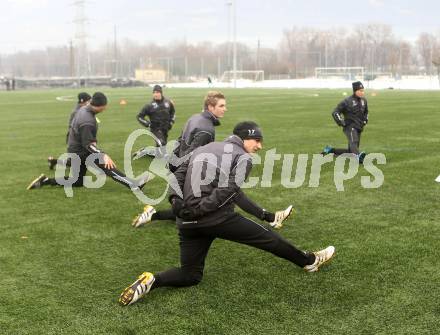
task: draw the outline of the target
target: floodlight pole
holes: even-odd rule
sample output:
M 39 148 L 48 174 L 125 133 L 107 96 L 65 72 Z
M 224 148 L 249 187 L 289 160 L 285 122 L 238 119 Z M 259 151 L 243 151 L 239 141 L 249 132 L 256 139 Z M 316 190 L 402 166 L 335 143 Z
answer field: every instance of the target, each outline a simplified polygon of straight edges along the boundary
M 117 34 L 117 28 L 115 24 L 114 27 L 114 70 L 113 68 L 114 73 L 114 77 L 117 78 L 119 77 L 118 59 Z
M 437 74 L 439 82 L 439 86 L 440 84 L 440 59 L 438 60 L 433 60 L 432 63 L 436 68 L 437 70 Z
M 228 27 L 227 34 L 227 70 L 230 71 L 231 69 L 231 16 L 232 18 L 231 10 L 232 4 L 231 0 L 227 0 L 226 4 L 227 6 L 227 23 Z
M 233 16 L 233 78 L 234 88 L 238 87 L 237 86 L 237 78 L 236 74 L 237 70 L 237 29 L 236 25 L 237 21 L 236 12 L 236 1 L 238 0 L 231 0 L 232 4 Z
M 87 1 L 85 0 L 76 0 L 73 3 L 76 9 L 75 12 L 75 17 L 74 21 L 75 25 L 75 44 L 77 56 L 76 57 L 76 74 L 79 86 L 81 84 L 81 79 L 87 78 L 89 74 L 88 58 L 87 41 L 86 25 L 88 21 L 86 14 L 86 10 L 85 6 Z

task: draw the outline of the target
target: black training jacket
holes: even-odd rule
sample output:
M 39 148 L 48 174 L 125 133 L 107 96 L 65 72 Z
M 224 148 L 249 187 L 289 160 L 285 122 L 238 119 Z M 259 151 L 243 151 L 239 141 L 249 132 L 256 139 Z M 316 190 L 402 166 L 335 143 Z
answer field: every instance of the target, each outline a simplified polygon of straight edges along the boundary
M 68 125 L 68 129 L 66 137 L 66 145 L 68 142 L 69 134 L 72 122 L 74 117 L 76 113 L 82 106 L 78 103 L 74 108 L 71 113 L 69 117 Z
M 346 98 L 338 104 L 332 114 L 335 121 L 339 126 L 348 127 L 353 127 L 361 131 L 368 121 L 368 106 L 366 98 L 360 98 L 354 95 L 353 95 Z
M 206 110 L 201 113 L 192 116 L 186 123 L 184 127 L 181 135 L 178 140 L 179 144 L 175 151 L 176 157 L 183 157 L 187 154 L 193 151 L 197 148 L 212 142 L 215 140 L 215 126 L 221 125 L 219 121 L 213 114 Z
M 259 218 L 263 218 L 264 210 L 250 200 L 240 189 L 243 182 L 248 176 L 252 168 L 252 158 L 244 149 L 242 140 L 237 135 L 232 135 L 222 142 L 213 142 L 197 149 L 193 153 L 189 161 L 180 166 L 174 174 L 183 193 L 184 207 L 193 209 L 197 214 L 193 220 L 184 220 L 178 217 L 177 224 L 180 228 L 192 228 L 212 226 L 223 222 L 232 216 L 237 215 L 234 211 L 235 204 L 249 213 Z M 205 185 L 199 181 L 206 180 L 206 176 L 213 176 L 212 180 Z M 178 196 L 174 189 L 170 189 L 170 198 Z
M 172 101 L 164 97 L 160 100 L 153 100 L 148 104 L 144 106 L 137 116 L 137 120 L 144 126 L 149 127 L 153 130 L 157 130 L 168 131 L 172 126 L 175 120 L 175 109 Z M 146 115 L 149 117 L 149 121 L 145 120 Z
M 75 114 L 72 120 L 68 140 L 68 153 L 75 153 L 81 156 L 89 155 L 92 152 L 99 152 L 94 149 L 95 147 L 94 145 L 91 151 L 90 145 L 93 143 L 97 143 L 97 139 L 98 125 L 95 114 L 92 109 L 93 108 L 89 105 L 80 108 Z

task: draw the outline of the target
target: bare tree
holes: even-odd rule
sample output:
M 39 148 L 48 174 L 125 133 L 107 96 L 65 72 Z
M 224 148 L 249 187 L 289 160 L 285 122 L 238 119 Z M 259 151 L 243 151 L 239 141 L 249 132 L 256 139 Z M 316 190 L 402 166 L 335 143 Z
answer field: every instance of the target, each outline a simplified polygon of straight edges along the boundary
M 335 28 L 328 30 L 294 26 L 283 31 L 279 45 L 274 48 L 258 46 L 257 41 L 251 46 L 238 42 L 238 70 L 254 70 L 258 67 L 264 70 L 267 75 L 276 74 L 285 74 L 297 78 L 312 76 L 316 67 L 363 67 L 372 75 L 386 72 L 395 75 L 417 73 L 422 69 L 424 73 L 433 73 L 432 61 L 440 58 L 440 39 L 432 33 L 421 33 L 415 44 L 403 39 L 398 39 L 394 36 L 391 26 L 382 24 L 372 23 L 355 26 L 353 29 Z M 230 43 L 211 42 L 189 43 L 184 39 L 174 41 L 165 45 L 154 42 L 145 41 L 141 42 L 128 39 L 120 39 L 116 46 L 112 39 L 100 46 L 94 46 L 89 53 L 89 61 L 92 75 L 99 75 L 133 77 L 136 68 L 160 67 L 169 72 L 169 80 L 186 80 L 192 77 L 218 76 L 231 67 Z M 73 52 L 66 45 L 2 56 L 2 74 L 12 74 L 16 76 L 46 77 L 51 76 L 67 76 L 71 74 Z
M 437 58 L 438 52 L 438 42 L 436 38 L 433 34 L 425 33 L 421 33 L 418 38 L 416 42 L 420 56 L 421 56 L 422 63 L 427 74 L 432 74 L 432 69 L 433 71 L 432 65 L 433 59 Z

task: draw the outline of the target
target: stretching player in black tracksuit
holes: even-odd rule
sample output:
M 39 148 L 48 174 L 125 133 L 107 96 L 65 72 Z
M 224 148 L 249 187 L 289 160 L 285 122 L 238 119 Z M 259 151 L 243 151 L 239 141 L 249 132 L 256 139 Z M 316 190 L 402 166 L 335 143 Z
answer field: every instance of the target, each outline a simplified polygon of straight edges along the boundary
M 174 153 L 179 158 L 184 157 L 198 148 L 214 141 L 215 139 L 215 127 L 220 125 L 219 118 L 222 118 L 227 110 L 225 97 L 222 93 L 215 91 L 210 91 L 205 99 L 203 112 L 192 116 L 187 122 L 184 127 L 181 135 L 178 140 L 179 144 Z M 146 205 L 143 212 L 135 217 L 132 223 L 133 227 L 137 228 L 156 220 L 167 220 L 176 221 L 176 216 L 171 209 L 168 210 L 156 211 L 154 207 L 150 205 Z M 289 205 L 285 210 L 277 211 L 273 213 L 265 211 L 264 216 L 258 217 L 268 222 L 273 227 L 278 229 L 282 227 L 284 222 L 290 215 L 294 207 Z M 177 168 L 170 164 L 170 171 L 174 172 Z
M 368 106 L 367 101 L 364 96 L 364 86 L 360 81 L 352 83 L 353 91 L 353 95 L 340 102 L 333 112 L 332 115 L 337 125 L 341 126 L 348 140 L 348 149 L 338 149 L 328 146 L 325 147 L 322 154 L 334 153 L 336 155 L 340 155 L 344 153 L 352 153 L 357 155 L 360 163 L 362 163 L 365 156 L 365 152 L 359 152 L 360 138 L 364 127 L 368 122 Z
M 225 96 L 220 92 L 214 91 L 210 91 L 205 98 L 204 103 L 204 112 L 194 115 L 188 119 L 178 140 L 178 145 L 173 154 L 178 158 L 184 157 L 197 148 L 214 141 L 215 139 L 215 127 L 221 124 L 219 119 L 222 118 L 227 110 Z M 146 205 L 143 212 L 135 217 L 132 223 L 133 227 L 140 227 L 147 223 L 156 220 L 170 220 L 175 221 L 176 217 L 172 210 L 156 211 L 152 205 Z M 177 169 L 171 164 L 169 166 L 171 173 Z
M 77 111 L 82 107 L 88 104 L 92 97 L 87 93 L 86 92 L 82 92 L 78 94 L 78 101 L 76 105 L 70 115 L 68 123 L 68 130 L 66 136 L 66 144 L 68 144 L 68 140 L 72 121 Z M 48 161 L 49 169 L 53 170 L 56 165 L 56 164 L 67 165 L 65 166 L 70 166 L 70 160 L 59 160 L 53 156 L 49 156 L 47 160 Z
M 114 180 L 131 189 L 142 188 L 146 182 L 145 178 L 139 181 L 133 180 L 125 176 L 125 174 L 116 169 L 116 165 L 110 157 L 97 147 L 97 141 L 98 123 L 96 119 L 96 114 L 103 112 L 106 108 L 107 104 L 107 98 L 102 92 L 96 92 L 93 96 L 89 104 L 79 109 L 75 114 L 72 120 L 69 132 L 68 145 L 68 152 L 78 155 L 80 160 L 78 179 L 74 182 L 72 186 L 79 187 L 83 186 L 83 180 L 87 170 L 86 160 L 90 154 L 98 154 L 102 159 L 103 163 L 99 163 L 99 159 L 96 159 L 92 162 Z M 38 188 L 48 185 L 54 186 L 59 185 L 55 178 L 49 178 L 42 174 L 28 185 L 28 190 Z
M 168 134 L 172 127 L 175 121 L 175 108 L 173 102 L 169 99 L 163 96 L 162 87 L 156 84 L 153 88 L 153 100 L 148 104 L 144 106 L 137 116 L 137 120 L 144 126 L 150 129 L 157 139 L 155 145 L 159 148 L 164 146 L 167 144 Z M 137 159 L 145 155 L 155 156 L 156 152 L 151 152 L 146 148 L 142 148 L 133 155 L 133 158 Z M 144 119 L 148 116 L 149 120 Z
M 125 306 L 135 302 L 152 289 L 169 286 L 180 287 L 196 285 L 202 280 L 206 256 L 213 241 L 218 238 L 245 244 L 271 253 L 278 257 L 283 258 L 310 272 L 318 271 L 319 267 L 328 261 L 333 257 L 335 248 L 330 246 L 323 250 L 312 253 L 301 251 L 278 234 L 233 211 L 235 204 L 248 213 L 258 217 L 263 216 L 264 210 L 248 198 L 240 188 L 252 169 L 252 160 L 250 154 L 262 149 L 262 132 L 254 122 L 242 122 L 235 127 L 232 135 L 223 142 L 214 142 L 195 150 L 189 161 L 179 167 L 175 174 L 178 182 L 177 190 L 173 189 L 170 193 L 170 201 L 177 216 L 180 244 L 180 267 L 153 274 L 149 272 L 142 273 L 135 282 L 124 290 L 120 296 L 119 303 Z M 213 181 L 208 184 L 203 182 L 208 177 Z M 177 194 L 183 194 L 183 198 Z

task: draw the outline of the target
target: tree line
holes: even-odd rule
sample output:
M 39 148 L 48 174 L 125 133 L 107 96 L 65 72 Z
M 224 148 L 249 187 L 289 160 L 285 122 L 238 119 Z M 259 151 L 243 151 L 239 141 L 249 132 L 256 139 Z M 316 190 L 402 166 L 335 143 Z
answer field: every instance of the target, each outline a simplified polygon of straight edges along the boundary
M 328 30 L 294 26 L 283 31 L 280 41 L 276 47 L 266 47 L 256 40 L 253 45 L 237 43 L 237 70 L 264 70 L 266 78 L 301 78 L 313 76 L 316 67 L 364 67 L 366 73 L 375 74 L 386 74 L 394 76 L 411 75 L 432 75 L 437 74 L 436 64 L 440 64 L 440 35 L 427 32 L 420 33 L 416 41 L 410 41 L 395 35 L 391 26 L 383 24 L 361 24 L 349 30 L 344 28 L 333 28 Z M 189 80 L 208 76 L 219 77 L 226 71 L 232 70 L 232 44 L 228 42 L 216 43 L 211 41 L 195 43 L 179 40 L 164 45 L 154 42 L 145 42 L 135 41 L 125 38 L 115 44 L 110 42 L 93 49 L 89 48 L 86 67 L 88 74 L 96 76 L 133 77 L 136 68 L 161 68 L 168 72 L 168 80 Z M 0 54 L 0 75 L 20 77 L 63 77 L 76 76 L 77 61 L 75 44 L 3 55 Z

